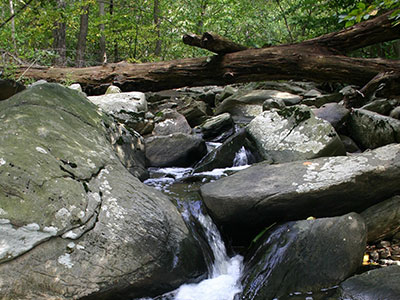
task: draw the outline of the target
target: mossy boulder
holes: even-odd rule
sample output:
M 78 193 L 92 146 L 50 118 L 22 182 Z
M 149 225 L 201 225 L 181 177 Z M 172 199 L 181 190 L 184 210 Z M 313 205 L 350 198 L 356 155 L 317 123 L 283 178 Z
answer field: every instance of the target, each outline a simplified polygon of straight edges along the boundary
M 41 84 L 28 89 L 0 103 L 0 229 L 0 299 L 76 299 L 84 297 L 99 299 L 126 299 L 143 296 L 173 288 L 202 271 L 202 255 L 177 209 L 166 196 L 144 185 L 123 166 L 112 145 L 110 132 L 113 128 L 113 120 L 98 109 L 79 93 L 56 84 Z

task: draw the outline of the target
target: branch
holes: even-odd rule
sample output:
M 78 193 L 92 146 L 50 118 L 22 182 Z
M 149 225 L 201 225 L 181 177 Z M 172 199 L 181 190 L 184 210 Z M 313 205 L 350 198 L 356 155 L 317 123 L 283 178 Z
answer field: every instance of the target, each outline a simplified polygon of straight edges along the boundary
M 394 11 L 389 11 L 377 17 L 368 20 L 337 32 L 330 33 L 300 43 L 306 46 L 323 47 L 330 50 L 332 53 L 343 54 L 375 44 L 398 39 L 400 38 L 400 25 L 393 26 L 393 20 L 389 18 Z
M 0 28 L 7 24 L 10 21 L 16 16 L 24 10 L 33 0 L 28 0 L 28 2 L 17 12 L 16 12 L 12 15 L 6 20 L 1 24 L 0 23 Z
M 246 47 L 236 43 L 228 39 L 211 32 L 205 32 L 201 37 L 197 35 L 193 34 L 184 34 L 183 39 L 184 44 L 201 48 L 206 49 L 210 51 L 221 55 L 240 51 L 248 49 Z

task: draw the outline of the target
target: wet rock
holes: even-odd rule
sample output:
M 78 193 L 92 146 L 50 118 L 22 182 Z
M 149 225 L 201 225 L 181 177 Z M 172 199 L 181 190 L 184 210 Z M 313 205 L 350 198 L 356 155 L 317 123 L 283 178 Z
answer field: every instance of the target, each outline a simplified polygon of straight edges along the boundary
M 233 121 L 229 113 L 224 113 L 210 118 L 200 125 L 199 127 L 202 133 L 204 138 L 207 139 L 216 137 L 220 135 L 225 131 L 228 130 L 233 127 Z
M 67 87 L 73 90 L 75 90 L 79 92 L 83 92 L 81 85 L 78 83 L 74 83 L 76 84 L 72 84 L 69 86 Z
M 22 84 L 19 83 L 9 79 L 0 79 L 0 101 L 3 100 L 7 99 L 16 94 L 19 92 L 23 91 L 25 88 Z
M 131 112 L 136 113 L 142 111 L 147 111 L 147 102 L 144 93 L 138 92 L 129 92 L 125 93 L 117 93 L 98 96 L 93 96 L 87 97 L 91 102 L 98 106 L 102 109 L 107 113 L 117 115 L 119 112 L 124 113 L 129 113 Z
M 386 99 L 377 99 L 363 106 L 362 109 L 378 113 L 382 115 L 389 115 L 392 109 L 396 106 L 397 102 L 398 101 Z
M 129 131 L 121 124 L 112 122 L 107 129 L 110 137 L 110 142 L 113 148 L 115 153 L 123 164 L 131 174 L 138 178 L 142 181 L 148 178 L 148 172 L 145 165 L 145 145 L 143 137 L 138 133 L 134 131 Z
M 99 110 L 79 93 L 56 84 L 41 84 L 30 88 L 0 103 L 0 180 L 2 187 L 0 191 L 0 238 L 2 246 L 0 252 L 0 299 L 77 299 L 86 297 L 94 299 L 128 299 L 164 291 L 178 286 L 189 278 L 199 275 L 199 270 L 203 269 L 202 256 L 176 208 L 166 196 L 144 185 L 123 166 L 110 143 L 113 120 Z
M 361 214 L 364 218 L 366 222 L 368 229 L 368 242 L 377 242 L 386 238 L 390 238 L 398 232 L 400 231 L 400 196 L 396 196 L 375 205 L 371 207 L 366 210 Z
M 395 119 L 362 109 L 354 109 L 351 114 L 349 119 L 348 130 L 351 138 L 360 146 L 365 149 L 372 149 L 392 143 L 400 142 L 400 121 Z
M 362 219 L 359 215 L 352 213 L 341 217 L 307 220 L 287 223 L 273 228 L 265 233 L 256 244 L 245 261 L 245 268 L 243 279 L 244 288 L 241 299 L 263 300 L 268 299 L 284 299 L 294 292 L 299 293 L 314 292 L 319 291 L 323 288 L 329 288 L 339 283 L 354 273 L 361 264 L 366 242 L 366 227 Z
M 343 95 L 339 93 L 335 93 L 331 94 L 326 94 L 316 97 L 311 98 L 307 98 L 303 99 L 301 103 L 305 105 L 311 106 L 320 107 L 325 104 L 335 102 L 337 103 L 343 99 Z
M 340 284 L 340 299 L 365 300 L 385 299 L 386 300 L 396 300 L 400 298 L 400 266 L 389 266 L 391 267 L 386 267 L 369 271 L 365 273 L 351 277 Z
M 200 190 L 205 204 L 217 223 L 238 240 L 241 230 L 246 238 L 252 228 L 261 228 L 276 221 L 287 220 L 296 220 L 313 216 L 317 217 L 338 215 L 354 211 L 360 212 L 372 205 L 389 198 L 400 192 L 400 144 L 393 144 L 357 155 L 347 157 L 343 156 L 324 158 L 270 165 L 266 162 L 259 163 L 233 175 L 202 186 Z
M 262 112 L 262 106 L 265 100 L 272 99 L 280 99 L 285 102 L 286 106 L 300 102 L 301 98 L 300 96 L 294 95 L 289 93 L 272 90 L 255 90 L 251 91 L 243 90 L 225 99 L 216 109 L 215 113 L 220 114 L 224 112 L 229 112 L 234 118 L 243 119 L 251 119 L 253 118 Z
M 255 142 L 258 150 L 263 159 L 271 163 L 278 163 L 325 156 L 343 155 L 345 152 L 344 147 L 333 127 L 326 121 L 316 118 L 310 109 L 303 105 L 290 107 L 280 110 L 266 111 L 252 121 L 246 128 L 249 135 Z
M 182 108 L 179 109 L 179 113 L 180 113 L 185 116 L 185 117 L 187 121 L 191 127 L 195 127 L 203 122 L 207 119 L 208 111 L 208 107 L 206 103 L 202 101 L 197 101 L 192 98 L 189 98 L 186 105 Z
M 322 94 L 319 90 L 313 89 L 312 89 L 308 91 L 304 94 L 305 99 L 306 98 L 312 98 L 321 97 L 322 95 Z
M 182 167 L 187 167 L 192 165 L 201 159 L 207 152 L 204 140 L 200 137 L 194 135 L 190 135 L 182 133 L 177 133 L 164 136 L 155 136 L 145 139 L 147 166 L 158 167 L 167 167 L 171 166 Z
M 106 95 L 109 94 L 121 93 L 121 89 L 119 87 L 112 85 L 110 85 L 107 89 L 105 93 Z
M 109 115 L 113 116 L 116 120 L 125 125 L 128 130 L 139 132 L 141 134 L 145 134 L 152 130 L 153 126 L 152 120 L 145 119 L 145 114 L 147 111 L 147 102 L 144 94 L 140 92 L 130 92 L 128 93 L 115 93 L 99 96 L 90 96 L 88 99 Z
M 395 108 L 390 112 L 390 117 L 400 120 L 400 106 L 399 106 Z
M 360 149 L 354 141 L 349 137 L 344 135 L 340 135 L 340 138 L 345 148 L 345 151 L 348 153 L 360 153 L 361 151 Z
M 223 91 L 216 96 L 215 102 L 215 106 L 217 106 L 227 98 L 238 92 L 238 89 L 228 85 L 229 86 L 224 87 Z
M 281 99 L 268 99 L 264 101 L 263 106 L 263 111 L 274 109 L 282 109 L 286 107 L 286 106 L 283 100 Z
M 350 112 L 350 111 L 343 106 L 337 103 L 327 103 L 320 107 L 320 108 L 313 110 L 314 115 L 317 117 L 327 121 L 334 127 L 336 131 L 338 131 L 343 128 L 349 116 Z
M 248 86 L 253 89 L 274 90 L 290 93 L 292 94 L 303 95 L 309 90 L 315 88 L 315 86 L 313 83 L 299 82 L 290 81 L 286 82 L 270 81 L 264 81 L 266 82 L 261 82 L 251 83 L 246 86 Z
M 209 106 L 214 107 L 215 105 L 216 97 L 220 94 L 226 89 L 223 87 L 212 85 L 213 86 L 192 87 L 188 87 L 180 89 L 179 90 L 187 94 L 195 99 L 199 100 L 208 104 Z
M 243 129 L 229 138 L 219 147 L 215 149 L 210 152 L 199 162 L 195 165 L 194 170 L 195 173 L 207 171 L 210 171 L 217 168 L 224 168 L 233 166 L 233 161 L 237 152 L 246 144 L 246 134 Z
M 181 114 L 174 110 L 170 109 L 165 109 L 160 112 L 155 124 L 152 134 L 155 135 L 167 135 L 175 133 L 179 133 L 190 134 L 192 130 L 185 117 Z

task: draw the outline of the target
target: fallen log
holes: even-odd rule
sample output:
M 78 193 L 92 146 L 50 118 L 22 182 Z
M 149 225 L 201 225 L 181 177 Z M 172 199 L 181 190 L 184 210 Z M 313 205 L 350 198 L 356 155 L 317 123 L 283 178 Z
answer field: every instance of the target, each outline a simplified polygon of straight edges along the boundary
M 380 59 L 369 59 L 346 57 L 342 53 L 379 42 L 400 38 L 400 26 L 393 27 L 389 18 L 390 12 L 383 15 L 338 32 L 326 35 L 300 43 L 284 45 L 259 49 L 249 49 L 236 52 L 208 57 L 185 59 L 155 63 L 133 64 L 124 62 L 93 67 L 83 68 L 55 68 L 33 67 L 29 69 L 21 68 L 18 72 L 29 78 L 60 82 L 67 81 L 79 82 L 88 94 L 102 94 L 110 84 L 118 85 L 124 91 L 155 91 L 189 86 L 218 85 L 255 81 L 289 79 L 320 81 L 335 81 L 364 86 L 378 74 L 390 72 L 391 78 L 395 78 L 400 72 L 400 61 L 395 61 Z M 400 86 L 393 85 L 391 92 L 399 93 Z

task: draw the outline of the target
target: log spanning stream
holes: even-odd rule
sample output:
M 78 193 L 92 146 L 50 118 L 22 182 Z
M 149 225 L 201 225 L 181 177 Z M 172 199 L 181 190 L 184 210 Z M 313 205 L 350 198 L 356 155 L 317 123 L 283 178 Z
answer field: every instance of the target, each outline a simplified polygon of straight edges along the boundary
M 177 200 L 179 205 L 183 208 L 183 217 L 190 227 L 193 219 L 202 232 L 207 241 L 208 245 L 202 247 L 204 252 L 211 252 L 204 255 L 212 259 L 206 259 L 208 266 L 208 277 L 199 283 L 193 284 L 185 284 L 181 286 L 176 290 L 154 298 L 143 298 L 139 300 L 233 300 L 237 294 L 243 290 L 240 281 L 243 268 L 243 256 L 237 255 L 229 258 L 225 245 L 217 228 L 210 217 L 203 212 L 200 200 L 186 199 L 182 200 L 184 196 L 176 198 L 178 194 L 172 185 L 191 173 L 194 170 L 190 168 L 165 168 L 161 169 L 149 169 L 154 177 L 144 182 L 168 194 Z M 232 168 L 220 169 L 216 169 L 212 171 L 195 174 L 195 176 L 202 176 L 216 179 L 222 176 L 227 172 L 248 168 L 246 151 L 243 147 L 236 155 Z

